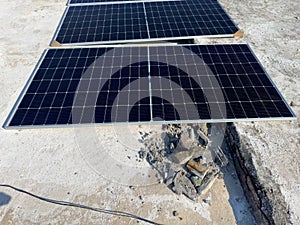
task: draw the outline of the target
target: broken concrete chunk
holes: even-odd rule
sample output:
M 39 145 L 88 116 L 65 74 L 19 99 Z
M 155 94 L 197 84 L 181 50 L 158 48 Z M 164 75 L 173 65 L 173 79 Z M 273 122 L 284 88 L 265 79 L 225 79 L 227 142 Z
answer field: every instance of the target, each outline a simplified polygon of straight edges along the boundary
M 184 164 L 190 160 L 193 156 L 195 151 L 194 149 L 190 149 L 182 148 L 184 147 L 178 145 L 176 149 L 170 154 L 167 156 L 169 160 L 175 163 L 180 164 Z
M 207 173 L 209 169 L 208 166 L 205 165 L 195 161 L 193 158 L 192 160 L 188 161 L 187 165 L 186 166 L 189 170 L 190 171 L 195 175 L 202 179 L 203 179 L 206 174 Z
M 208 163 L 206 164 L 212 163 L 214 162 L 211 151 L 210 150 L 207 150 L 203 151 L 202 157 L 203 163 Z
M 198 130 L 197 133 L 199 137 L 198 138 L 199 145 L 203 147 L 207 147 L 207 146 L 209 142 L 209 140 L 207 136 L 200 130 Z
M 184 148 L 188 149 L 195 148 L 197 146 L 197 142 L 195 138 L 194 130 L 190 128 L 186 128 L 181 134 L 180 139 L 178 145 L 180 145 Z
M 216 163 L 220 165 L 218 166 L 221 166 L 222 167 L 227 165 L 228 164 L 228 160 L 222 149 L 218 146 L 217 147 L 212 149 L 213 156 L 216 160 Z
M 196 200 L 197 198 L 197 192 L 194 186 L 191 181 L 187 178 L 184 172 L 185 171 L 178 171 L 176 175 L 173 180 L 174 188 L 173 186 L 173 191 L 178 194 L 183 194 L 185 195 L 192 200 Z
M 172 183 L 175 176 L 177 172 L 181 170 L 182 168 L 182 167 L 178 165 L 177 167 L 175 164 L 168 164 L 167 169 L 168 170 L 165 175 L 165 179 L 164 183 L 168 186 Z
M 198 128 L 199 128 L 197 131 L 198 134 L 198 130 L 202 131 L 203 134 L 207 136 L 208 134 L 208 128 L 206 123 L 200 123 L 202 124 L 198 124 Z
M 203 180 L 201 186 L 197 187 L 197 190 L 198 194 L 205 194 L 212 186 L 215 181 L 218 177 L 219 172 L 220 171 L 216 170 L 208 173 L 207 174 Z
M 190 178 L 195 187 L 199 187 L 201 185 L 202 181 L 202 179 L 197 176 L 191 176 L 191 178 Z

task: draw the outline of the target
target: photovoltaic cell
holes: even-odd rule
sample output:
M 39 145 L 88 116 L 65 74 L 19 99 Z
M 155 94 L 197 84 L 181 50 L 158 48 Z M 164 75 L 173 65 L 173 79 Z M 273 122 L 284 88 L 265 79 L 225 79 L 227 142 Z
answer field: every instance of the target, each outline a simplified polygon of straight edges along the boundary
M 51 49 L 47 50 L 14 107 L 4 126 L 14 128 L 36 126 L 83 124 L 106 124 L 136 122 L 140 123 L 154 121 L 173 123 L 200 122 L 215 122 L 282 119 L 292 119 L 296 117 L 256 58 L 248 45 L 240 44 L 226 45 L 190 45 L 164 46 L 81 48 Z
M 217 36 L 232 37 L 238 31 L 238 27 L 236 26 L 217 1 L 211 0 L 189 0 L 187 1 L 172 1 L 150 2 L 140 2 L 116 4 L 87 5 L 71 6 L 68 7 L 57 31 L 54 36 L 53 40 L 63 44 L 78 44 L 101 43 L 118 43 L 132 41 L 146 41 L 165 40 L 184 39 L 199 36 Z

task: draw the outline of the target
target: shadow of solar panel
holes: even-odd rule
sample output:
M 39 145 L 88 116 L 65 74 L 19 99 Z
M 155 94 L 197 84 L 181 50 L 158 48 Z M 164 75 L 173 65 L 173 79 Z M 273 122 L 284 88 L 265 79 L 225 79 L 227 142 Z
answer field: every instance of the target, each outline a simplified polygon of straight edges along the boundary
M 61 44 L 77 44 L 106 43 L 117 43 L 183 39 L 189 39 L 194 37 L 203 36 L 233 37 L 239 29 L 230 18 L 218 2 L 213 0 L 189 0 L 187 1 L 159 1 L 132 2 L 117 4 L 112 4 L 78 5 L 68 7 L 53 38 L 52 43 L 55 41 Z M 73 1 L 81 1 L 83 0 L 71 0 Z
M 255 57 L 248 45 L 240 44 L 226 45 L 198 45 L 135 47 L 116 47 L 70 48 L 48 49 L 44 54 L 6 121 L 3 127 L 17 128 L 37 126 L 53 126 L 87 124 L 106 124 L 156 122 L 176 123 L 199 122 L 215 122 L 292 119 L 296 117 L 268 75 Z M 247 57 L 239 57 L 241 52 Z

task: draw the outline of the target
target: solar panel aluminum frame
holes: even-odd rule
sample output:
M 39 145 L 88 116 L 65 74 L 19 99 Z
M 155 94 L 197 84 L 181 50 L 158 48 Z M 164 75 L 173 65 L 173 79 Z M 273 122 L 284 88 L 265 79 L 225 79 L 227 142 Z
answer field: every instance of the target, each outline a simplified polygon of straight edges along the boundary
M 61 46 L 82 46 L 86 45 L 109 44 L 119 44 L 134 43 L 153 42 L 179 40 L 195 39 L 218 38 L 233 38 L 237 36 L 243 36 L 243 32 L 232 19 L 223 6 L 219 3 L 220 7 L 222 8 L 224 12 L 236 27 L 239 29 L 236 33 L 232 34 L 211 35 L 191 36 L 174 37 L 158 38 L 154 38 L 140 39 L 124 40 L 104 41 L 88 42 L 66 43 L 57 43 Z M 84 3 L 84 4 L 80 3 L 82 4 L 73 4 L 67 5 L 67 6 L 58 25 L 52 38 L 49 44 L 50 47 L 57 47 L 52 44 L 55 42 L 59 32 L 65 19 L 70 7 L 82 6 L 97 5 L 108 5 L 112 3 L 106 4 L 99 3 L 93 4 L 88 4 Z M 137 3 L 135 4 L 142 3 L 146 3 L 153 2 L 149 0 L 148 1 L 143 0 L 141 1 L 134 1 L 122 2 L 122 4 Z M 147 26 L 148 35 L 150 36 L 149 31 L 149 29 L 147 20 L 147 16 L 145 13 L 145 15 Z M 161 2 L 168 1 L 170 0 L 157 0 L 159 1 L 154 1 L 157 2 Z M 172 1 L 181 1 L 179 0 L 171 0 Z M 242 34 L 238 34 L 240 31 Z
M 12 110 L 9 113 L 7 118 L 4 123 L 2 127 L 4 129 L 25 129 L 48 128 L 62 128 L 91 127 L 100 126 L 131 125 L 154 124 L 152 125 L 173 124 L 202 123 L 221 123 L 234 122 L 273 121 L 287 121 L 296 120 L 297 116 L 285 99 L 280 91 L 271 78 L 271 77 L 262 65 L 261 62 L 254 53 L 251 47 L 248 43 L 234 43 L 230 44 L 219 44 L 222 45 L 237 45 L 244 44 L 248 46 L 251 51 L 253 55 L 280 96 L 288 109 L 293 116 L 291 117 L 280 117 L 258 118 L 249 118 L 215 119 L 209 119 L 187 120 L 154 121 L 152 114 L 152 106 L 150 101 L 151 115 L 151 121 L 131 122 L 119 122 L 103 123 L 83 124 L 79 124 L 39 125 L 31 125 L 13 126 L 9 126 L 12 119 L 28 89 L 46 55 L 49 50 L 54 49 L 65 49 L 88 48 L 123 48 L 142 47 L 140 46 L 126 46 L 114 45 L 88 46 L 77 46 L 72 48 L 68 47 L 64 47 L 48 48 L 42 53 L 41 57 L 38 62 L 13 106 Z M 152 45 L 146 45 L 148 48 L 153 47 L 168 46 L 164 44 L 159 44 L 154 46 Z M 151 83 L 149 87 L 150 93 L 150 100 L 152 96 L 151 91 Z M 192 44 L 182 44 L 181 46 L 189 46 Z M 219 45 L 217 44 L 208 44 L 203 46 L 215 45 Z M 148 52 L 148 61 L 149 59 L 149 50 Z

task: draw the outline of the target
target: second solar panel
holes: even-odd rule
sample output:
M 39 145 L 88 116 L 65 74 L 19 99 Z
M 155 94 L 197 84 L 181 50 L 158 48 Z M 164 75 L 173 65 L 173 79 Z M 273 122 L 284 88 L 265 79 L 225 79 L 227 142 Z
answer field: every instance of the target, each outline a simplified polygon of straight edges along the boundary
M 115 43 L 136 42 L 165 40 L 188 39 L 201 36 L 212 37 L 233 37 L 235 33 L 239 30 L 217 1 L 194 0 L 188 1 L 173 1 L 151 2 L 144 2 L 117 4 L 93 5 L 70 6 L 67 8 L 59 27 L 52 41 L 55 41 L 61 44 L 71 44 L 78 45 L 98 43 Z

